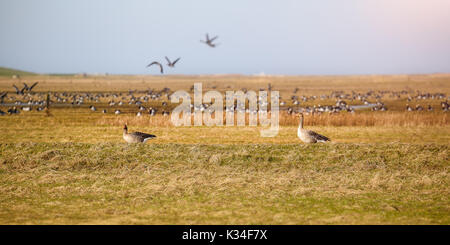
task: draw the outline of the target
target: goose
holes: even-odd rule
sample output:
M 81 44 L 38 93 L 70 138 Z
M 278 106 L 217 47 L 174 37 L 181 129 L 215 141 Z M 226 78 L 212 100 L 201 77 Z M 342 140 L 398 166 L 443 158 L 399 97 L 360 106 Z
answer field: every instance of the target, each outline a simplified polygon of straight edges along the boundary
M 181 59 L 179 58 L 174 61 L 172 63 L 166 55 L 165 59 L 167 60 L 168 64 L 166 64 L 170 67 L 174 67 L 176 63 Z
M 24 95 L 24 93 L 25 87 L 20 90 L 19 90 L 17 86 L 13 85 L 14 89 L 15 88 L 17 96 L 18 95 Z
M 30 86 L 29 86 L 25 83 L 23 83 L 24 85 L 25 92 L 26 91 L 32 92 L 31 91 L 38 83 L 39 82 L 35 82 L 35 83 Z
M 217 36 L 216 36 L 211 39 L 209 37 L 208 33 L 206 33 L 206 41 L 202 40 L 199 41 L 202 42 L 213 48 L 217 46 L 217 44 L 213 44 L 212 42 L 217 38 L 219 37 Z
M 147 134 L 148 133 L 136 132 L 128 133 L 128 129 L 126 124 L 125 123 L 123 130 L 123 136 L 124 140 L 128 143 L 144 143 L 148 140 L 156 137 L 155 135 Z
M 406 110 L 409 111 L 413 111 L 414 110 L 411 106 L 410 107 L 408 103 L 406 106 Z
M 160 71 L 162 75 L 163 73 L 163 67 L 159 62 L 155 61 L 146 66 L 149 67 L 153 65 L 158 65 L 160 67 Z
M 118 115 L 122 112 L 119 110 L 115 110 L 115 114 Z
M 0 94 L 0 103 L 3 104 L 4 103 L 4 99 L 8 93 L 9 92 L 2 92 L 4 93 Z
M 304 118 L 303 113 L 300 113 L 300 123 L 298 129 L 297 135 L 299 139 L 306 143 L 310 143 L 323 142 L 330 141 L 330 139 L 313 131 L 309 130 L 303 128 L 303 124 Z

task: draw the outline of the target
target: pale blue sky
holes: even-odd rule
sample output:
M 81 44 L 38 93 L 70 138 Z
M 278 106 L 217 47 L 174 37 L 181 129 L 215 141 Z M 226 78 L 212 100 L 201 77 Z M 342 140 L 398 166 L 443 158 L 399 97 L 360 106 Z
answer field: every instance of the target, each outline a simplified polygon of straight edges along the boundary
M 255 1 L 233 0 L 223 1 L 201 0 L 128 1 L 96 0 L 0 0 L 0 66 L 9 67 L 43 73 L 77 73 L 82 72 L 120 74 L 159 74 L 156 66 L 151 69 L 144 67 L 153 60 L 164 62 L 164 56 L 181 59 L 174 69 L 164 67 L 168 74 L 223 74 L 228 73 L 255 74 L 263 72 L 269 74 L 374 74 L 450 72 L 450 0 L 305 0 Z M 218 37 L 218 48 L 211 48 L 199 42 L 207 32 Z

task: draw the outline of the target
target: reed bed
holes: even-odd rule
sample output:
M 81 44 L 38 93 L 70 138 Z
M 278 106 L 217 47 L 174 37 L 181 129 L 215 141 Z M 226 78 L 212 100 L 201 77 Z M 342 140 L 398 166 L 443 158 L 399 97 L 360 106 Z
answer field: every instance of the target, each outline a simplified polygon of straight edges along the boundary
M 449 118 L 449 113 L 439 112 L 373 112 L 345 113 L 331 114 L 327 113 L 311 115 L 305 115 L 305 126 L 366 126 L 364 127 L 377 126 L 446 126 L 450 125 Z M 95 125 L 104 125 L 121 126 L 125 123 L 138 126 L 146 126 L 173 127 L 170 116 L 164 116 L 160 115 L 152 116 L 145 115 L 140 117 L 133 115 L 121 115 L 117 116 L 104 116 L 95 121 Z M 279 126 L 297 126 L 299 123 L 298 115 L 291 115 L 281 111 L 279 119 Z M 247 114 L 246 119 L 246 126 L 250 122 Z M 191 118 L 191 125 L 194 123 L 193 116 Z M 226 121 L 224 116 L 224 126 Z M 237 117 L 235 114 L 235 122 Z

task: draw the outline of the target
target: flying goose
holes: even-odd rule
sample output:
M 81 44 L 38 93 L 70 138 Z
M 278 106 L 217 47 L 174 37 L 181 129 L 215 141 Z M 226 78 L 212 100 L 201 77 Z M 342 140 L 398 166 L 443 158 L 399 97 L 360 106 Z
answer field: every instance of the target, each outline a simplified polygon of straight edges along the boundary
M 299 139 L 306 143 L 310 143 L 323 142 L 330 141 L 330 139 L 313 131 L 309 130 L 303 128 L 303 124 L 304 118 L 303 113 L 300 113 L 300 126 L 299 124 L 297 135 Z
M 4 103 L 4 99 L 8 93 L 9 92 L 5 92 L 1 94 L 0 95 L 0 103 L 3 104 Z
M 160 71 L 162 75 L 163 73 L 163 66 L 158 62 L 155 61 L 146 66 L 149 67 L 153 65 L 158 65 L 160 67 Z
M 123 130 L 123 136 L 124 140 L 128 143 L 144 143 L 149 139 L 156 138 L 156 136 L 154 135 L 149 134 L 140 132 L 136 132 L 128 133 L 128 129 L 126 124 L 125 123 Z
M 213 44 L 212 42 L 217 38 L 219 37 L 217 36 L 216 36 L 211 39 L 209 37 L 208 33 L 206 33 L 206 41 L 202 40 L 199 41 L 202 42 L 213 48 L 216 47 L 217 44 Z
M 25 87 L 20 90 L 19 90 L 17 86 L 13 85 L 13 86 L 15 89 L 16 90 L 16 94 L 21 95 L 25 94 L 24 93 Z
M 174 67 L 176 63 L 181 59 L 179 58 L 174 61 L 172 63 L 166 55 L 165 59 L 167 60 L 168 64 L 166 64 L 170 67 Z
M 26 90 L 31 92 L 31 90 L 39 83 L 37 82 L 36 82 L 29 87 L 24 83 L 24 85 L 28 88 Z

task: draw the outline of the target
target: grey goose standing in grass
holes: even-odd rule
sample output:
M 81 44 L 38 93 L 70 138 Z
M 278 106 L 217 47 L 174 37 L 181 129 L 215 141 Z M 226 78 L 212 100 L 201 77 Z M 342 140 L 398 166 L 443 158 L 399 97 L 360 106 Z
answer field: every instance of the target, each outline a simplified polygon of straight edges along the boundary
M 304 118 L 303 113 L 300 113 L 300 125 L 299 125 L 297 134 L 299 139 L 306 143 L 310 143 L 323 142 L 330 141 L 330 139 L 325 136 L 319 134 L 313 131 L 309 130 L 303 128 L 303 124 Z
M 136 132 L 128 133 L 128 129 L 126 124 L 125 123 L 123 130 L 123 136 L 124 140 L 128 143 L 144 143 L 148 140 L 157 137 L 154 135 L 140 132 Z

